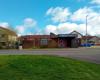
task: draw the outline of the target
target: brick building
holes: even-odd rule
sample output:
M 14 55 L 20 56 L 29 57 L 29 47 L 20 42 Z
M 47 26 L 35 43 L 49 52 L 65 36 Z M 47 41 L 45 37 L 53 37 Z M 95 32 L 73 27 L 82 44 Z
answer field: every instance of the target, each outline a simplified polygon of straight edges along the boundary
M 22 43 L 23 48 L 74 48 L 78 47 L 78 42 L 77 35 L 75 34 L 59 34 L 57 35 L 53 33 L 50 33 L 50 35 L 30 35 L 22 36 L 19 38 Z

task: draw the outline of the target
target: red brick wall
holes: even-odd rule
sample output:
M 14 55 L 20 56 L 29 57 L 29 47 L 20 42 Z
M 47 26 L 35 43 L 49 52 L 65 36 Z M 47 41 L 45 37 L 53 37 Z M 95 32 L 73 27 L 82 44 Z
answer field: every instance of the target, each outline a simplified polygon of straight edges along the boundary
M 50 39 L 48 45 L 49 48 L 57 48 L 58 46 L 58 39 Z
M 40 48 L 44 47 L 40 44 L 40 39 L 36 38 L 33 40 L 23 40 L 23 46 L 22 44 L 23 48 L 39 48 L 42 47 Z M 48 45 L 45 45 L 45 47 L 50 48 L 54 48 L 58 47 L 58 39 L 48 39 Z
M 23 46 L 22 44 L 23 48 L 32 48 L 34 45 L 34 41 L 25 41 L 27 40 L 23 41 Z
M 59 47 L 59 44 L 60 44 L 59 41 L 58 41 L 59 39 L 58 38 L 50 38 L 50 36 L 47 35 L 44 35 L 44 36 L 43 35 L 41 36 L 41 35 L 36 36 L 35 34 L 34 36 L 24 36 L 24 37 L 22 37 L 20 39 L 23 42 L 23 48 L 41 48 L 41 47 L 46 47 L 46 48 L 56 48 Z M 48 39 L 48 45 L 41 45 L 40 42 L 41 39 L 45 38 Z M 72 40 L 68 38 L 63 39 L 63 42 L 64 42 L 64 47 L 68 47 L 68 42 L 70 44 L 70 41 L 68 41 L 68 40 Z M 67 40 L 66 40 L 67 39 Z

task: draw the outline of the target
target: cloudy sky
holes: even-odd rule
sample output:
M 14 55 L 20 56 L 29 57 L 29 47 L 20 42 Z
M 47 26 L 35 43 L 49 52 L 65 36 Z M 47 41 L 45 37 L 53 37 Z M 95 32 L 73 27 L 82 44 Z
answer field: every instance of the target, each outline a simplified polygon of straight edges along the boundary
M 4 27 L 9 28 L 9 27 L 14 29 L 17 31 L 18 35 L 22 35 L 39 34 L 49 34 L 50 32 L 57 33 L 55 34 L 64 33 L 62 34 L 73 32 L 71 31 L 75 30 L 83 34 L 85 34 L 86 26 L 86 17 L 87 15 L 88 30 L 88 34 L 95 35 L 100 34 L 100 0 L 0 0 L 0 26 Z

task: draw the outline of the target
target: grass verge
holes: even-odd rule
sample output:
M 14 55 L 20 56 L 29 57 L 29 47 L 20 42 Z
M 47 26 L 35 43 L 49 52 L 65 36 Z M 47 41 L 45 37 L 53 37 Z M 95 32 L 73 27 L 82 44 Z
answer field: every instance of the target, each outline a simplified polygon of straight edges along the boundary
M 0 80 L 100 80 L 100 65 L 98 64 L 96 64 L 85 62 L 72 59 L 59 57 L 53 56 L 39 56 L 33 55 L 35 56 L 29 55 L 19 55 L 21 56 L 15 55 L 12 55 L 8 56 L 0 56 Z

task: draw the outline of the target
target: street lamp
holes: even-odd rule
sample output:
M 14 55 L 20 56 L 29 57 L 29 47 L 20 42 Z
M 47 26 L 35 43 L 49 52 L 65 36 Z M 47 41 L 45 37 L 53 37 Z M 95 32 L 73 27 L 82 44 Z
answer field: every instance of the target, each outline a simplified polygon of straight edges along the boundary
M 87 42 L 88 44 L 87 37 L 88 39 L 87 30 L 87 25 L 88 25 L 87 21 L 88 15 L 86 15 L 86 48 L 87 46 Z

